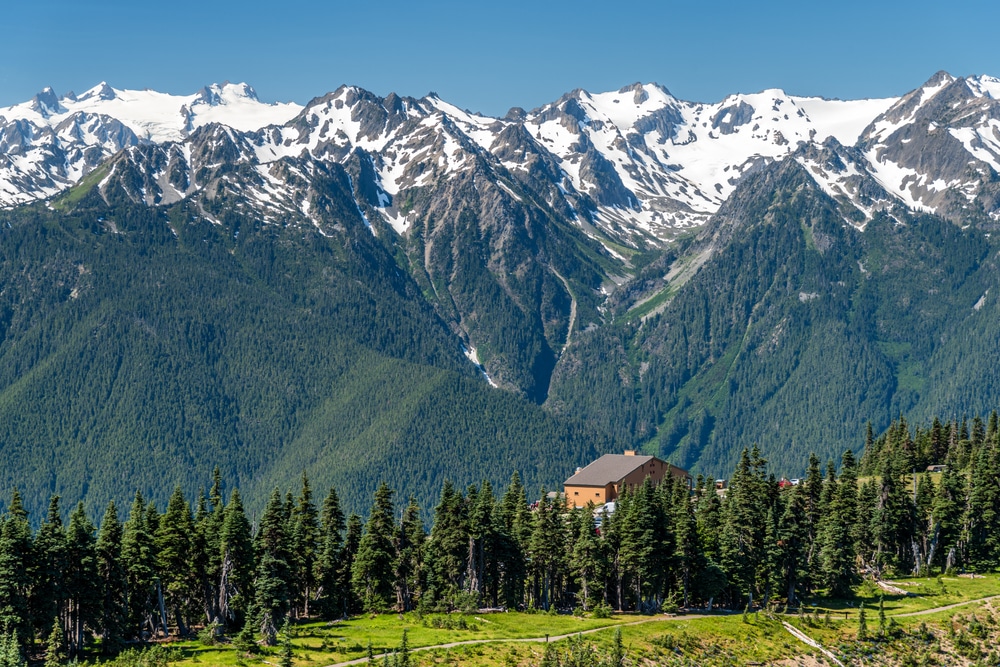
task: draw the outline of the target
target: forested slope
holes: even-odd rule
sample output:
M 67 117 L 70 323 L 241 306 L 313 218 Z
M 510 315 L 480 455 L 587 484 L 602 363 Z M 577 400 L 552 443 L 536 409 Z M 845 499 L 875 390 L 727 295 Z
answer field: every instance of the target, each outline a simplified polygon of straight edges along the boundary
M 532 485 L 560 481 L 565 471 L 589 458 L 602 441 L 556 421 L 517 396 L 490 388 L 410 279 L 355 214 L 334 235 L 255 224 L 235 216 L 225 224 L 212 224 L 183 204 L 165 210 L 131 205 L 111 206 L 87 197 L 70 212 L 34 207 L 3 214 L 0 237 L 0 486 L 25 488 L 28 507 L 37 517 L 49 492 L 86 500 L 91 507 L 126 498 L 137 489 L 162 502 L 177 482 L 193 493 L 217 464 L 248 493 L 251 508 L 262 504 L 271 484 L 290 485 L 306 468 L 318 483 L 344 488 L 348 505 L 371 494 L 379 480 L 396 479 L 402 492 L 429 500 L 445 474 L 463 482 L 504 477 L 518 467 Z M 561 468 L 541 464 L 534 451 L 541 442 Z
M 869 419 L 881 430 L 898 414 L 968 414 L 989 408 L 990 366 L 998 351 L 996 308 L 996 252 L 985 232 L 958 227 L 939 218 L 896 212 L 876 215 L 862 232 L 845 222 L 840 206 L 826 195 L 796 162 L 789 160 L 749 175 L 679 262 L 711 255 L 688 282 L 653 284 L 652 298 L 667 297 L 659 308 L 633 318 L 631 312 L 642 312 L 642 297 L 622 305 L 612 326 L 580 336 L 557 370 L 549 403 L 561 413 L 584 415 L 624 439 L 632 435 L 651 452 L 711 474 L 723 474 L 734 465 L 740 449 L 758 442 L 774 465 L 798 475 L 802 452 L 814 448 L 824 459 L 861 445 L 855 436 Z M 953 374 L 957 364 L 978 381 L 970 383 Z

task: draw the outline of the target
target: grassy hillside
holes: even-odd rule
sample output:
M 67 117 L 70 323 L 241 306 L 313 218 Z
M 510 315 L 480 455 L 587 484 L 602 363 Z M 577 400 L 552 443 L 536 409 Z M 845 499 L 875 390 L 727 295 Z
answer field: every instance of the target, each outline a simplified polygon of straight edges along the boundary
M 789 624 L 831 652 L 846 665 L 993 664 L 995 640 L 1000 636 L 1000 603 L 990 597 L 1000 594 L 1000 582 L 995 575 L 982 578 L 906 579 L 898 583 L 915 594 L 911 597 L 877 595 L 872 584 L 863 585 L 858 598 L 849 604 L 817 598 L 801 611 L 780 609 L 743 614 L 655 616 L 615 615 L 609 618 L 548 614 L 409 614 L 350 618 L 331 624 L 301 623 L 289 631 L 294 666 L 318 667 L 366 657 L 369 645 L 375 655 L 398 651 L 405 630 L 411 666 L 440 664 L 533 667 L 542 663 L 548 650 L 558 654 L 562 664 L 603 665 L 614 650 L 616 627 L 619 631 L 628 663 L 690 666 L 830 664 L 828 658 L 790 633 L 782 623 Z M 232 646 L 189 641 L 173 643 L 173 658 L 177 665 L 236 665 L 238 656 Z M 243 660 L 244 664 L 263 664 L 279 660 L 280 647 Z M 865 603 L 869 639 L 858 640 L 860 603 Z M 879 607 L 881 601 L 886 617 L 884 636 L 880 636 Z M 547 650 L 545 637 L 553 640 Z

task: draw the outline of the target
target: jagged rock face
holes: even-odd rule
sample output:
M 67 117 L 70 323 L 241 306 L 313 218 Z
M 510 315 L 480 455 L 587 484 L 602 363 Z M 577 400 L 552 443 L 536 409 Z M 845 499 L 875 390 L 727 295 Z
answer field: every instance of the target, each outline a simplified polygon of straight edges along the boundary
M 858 209 L 846 218 L 859 226 L 897 199 L 908 207 L 941 212 L 957 222 L 997 220 L 997 168 L 1000 164 L 1000 82 L 987 76 L 960 80 L 941 72 L 921 88 L 899 99 L 848 102 L 789 96 L 779 90 L 731 96 L 716 104 L 685 103 L 660 86 L 636 84 L 598 95 L 578 89 L 536 110 L 513 109 L 503 118 L 491 118 L 460 110 L 434 95 L 419 100 L 391 94 L 384 99 L 357 87 L 342 87 L 301 109 L 292 105 L 263 105 L 247 84 L 212 86 L 180 99 L 149 92 L 118 91 L 103 83 L 82 95 L 59 98 L 48 88 L 26 104 L 0 110 L 0 147 L 4 156 L 27 156 L 0 166 L 0 204 L 13 205 L 52 195 L 74 183 L 115 152 L 144 143 L 182 140 L 215 121 L 248 135 L 261 164 L 307 152 L 313 158 L 342 163 L 358 148 L 368 152 L 381 185 L 380 208 L 396 231 L 404 232 L 412 222 L 391 202 L 401 190 L 426 186 L 447 175 L 468 171 L 481 158 L 504 166 L 515 179 L 531 184 L 549 207 L 626 245 L 659 244 L 681 232 L 701 226 L 729 196 L 742 176 L 766 163 L 794 155 L 830 194 Z M 836 151 L 843 168 L 819 154 Z M 891 196 L 887 201 L 868 176 Z
M 1000 220 L 1000 81 L 991 77 L 956 78 L 940 71 L 920 88 L 908 94 L 875 120 L 866 130 L 859 142 L 875 176 L 887 189 L 911 207 L 935 212 L 961 224 L 993 222 Z
M 461 110 L 433 95 L 420 99 L 390 95 L 384 98 L 355 87 L 342 87 L 301 107 L 261 104 L 249 85 L 212 86 L 191 97 L 170 98 L 170 114 L 150 111 L 152 98 L 102 85 L 78 97 L 44 92 L 27 104 L 0 110 L 0 203 L 11 205 L 57 194 L 100 167 L 97 191 L 106 198 L 160 206 L 190 199 L 205 218 L 224 225 L 228 210 L 266 225 L 299 226 L 328 236 L 364 230 L 399 252 L 443 319 L 496 383 L 544 402 L 554 364 L 575 333 L 602 322 L 602 293 L 629 270 L 617 244 L 640 249 L 661 245 L 681 232 L 700 229 L 711 216 L 738 204 L 728 200 L 743 179 L 789 157 L 840 205 L 843 221 L 862 229 L 874 216 L 905 206 L 942 211 L 957 222 L 986 224 L 997 219 L 1000 136 L 996 79 L 958 79 L 942 74 L 902 99 L 852 102 L 793 97 L 777 90 L 729 97 L 715 105 L 681 102 L 660 86 L 638 84 L 600 95 L 578 90 L 533 111 L 515 109 L 500 119 Z
M 140 145 L 179 141 L 193 133 L 198 127 L 218 121 L 242 131 L 252 131 L 273 122 L 285 122 L 300 110 L 298 105 L 260 103 L 251 87 L 244 84 L 213 85 L 191 96 L 172 96 L 149 91 L 116 90 L 104 82 L 79 96 L 69 93 L 60 98 L 49 87 L 26 103 L 0 110 L 0 206 L 14 206 L 52 196 L 72 186 L 103 162 L 124 149 Z

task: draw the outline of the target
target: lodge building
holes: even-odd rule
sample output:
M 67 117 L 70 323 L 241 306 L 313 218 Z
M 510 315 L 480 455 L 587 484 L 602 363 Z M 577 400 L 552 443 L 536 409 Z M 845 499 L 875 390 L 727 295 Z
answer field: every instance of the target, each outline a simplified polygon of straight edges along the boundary
M 569 507 L 584 507 L 590 502 L 599 505 L 614 501 L 625 488 L 633 488 L 642 484 L 648 476 L 653 484 L 658 484 L 668 475 L 685 479 L 691 485 L 691 477 L 687 471 L 650 455 L 637 455 L 634 450 L 626 450 L 624 454 L 606 454 L 585 467 L 578 469 L 564 484 L 564 496 Z

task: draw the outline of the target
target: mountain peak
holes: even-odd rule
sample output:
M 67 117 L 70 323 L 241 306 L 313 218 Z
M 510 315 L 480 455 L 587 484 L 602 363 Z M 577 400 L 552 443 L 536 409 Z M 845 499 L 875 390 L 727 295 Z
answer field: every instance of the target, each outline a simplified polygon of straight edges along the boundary
M 923 88 L 932 87 L 936 87 L 950 83 L 956 80 L 956 77 L 944 70 L 939 70 L 922 86 Z
M 62 110 L 57 96 L 51 87 L 45 87 L 33 97 L 31 104 L 31 108 L 45 117 L 53 113 L 57 113 Z
M 256 92 L 249 84 L 243 83 L 232 83 L 227 80 L 220 84 L 212 84 L 201 89 L 198 94 L 201 101 L 212 106 L 216 106 L 246 100 L 259 102 Z
M 976 97 L 988 97 L 995 100 L 1000 100 L 1000 78 L 986 75 L 966 77 L 966 84 Z
M 88 90 L 78 97 L 76 101 L 81 101 L 91 99 L 109 100 L 116 99 L 117 95 L 116 91 L 105 81 L 101 81 L 99 84 Z

